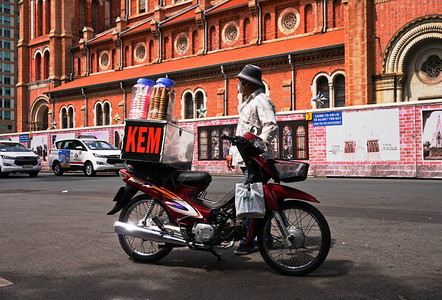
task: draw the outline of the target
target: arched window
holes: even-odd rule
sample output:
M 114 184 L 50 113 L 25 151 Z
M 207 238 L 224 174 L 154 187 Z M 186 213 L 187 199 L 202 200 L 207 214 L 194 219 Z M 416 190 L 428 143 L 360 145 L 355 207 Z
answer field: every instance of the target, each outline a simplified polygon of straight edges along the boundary
M 35 75 L 35 79 L 36 81 L 41 80 L 41 54 L 39 53 L 37 53 L 35 57 L 35 63 L 34 67 Z
M 77 75 L 80 76 L 81 76 L 81 58 L 78 58 L 77 61 Z
M 321 93 L 325 99 L 321 100 L 323 103 L 319 106 L 316 107 L 320 108 L 327 108 L 330 106 L 329 103 L 329 98 L 330 100 L 329 94 L 330 96 L 329 89 L 329 85 L 328 80 L 325 76 L 321 76 L 317 81 L 317 89 L 316 94 L 319 94 L 320 91 Z
M 110 125 L 111 123 L 111 110 L 110 103 L 105 101 L 103 110 L 104 120 L 104 124 L 102 125 Z
M 129 46 L 127 46 L 125 47 L 124 58 L 124 66 L 127 67 L 131 64 L 129 64 L 130 55 L 130 51 Z
M 218 49 L 217 45 L 216 30 L 215 26 L 213 26 L 210 28 L 209 39 L 209 51 L 213 51 Z
M 45 34 L 48 34 L 50 32 L 51 28 L 51 2 L 50 0 L 46 0 L 47 4 L 46 2 L 45 17 Z
M 243 44 L 246 45 L 250 43 L 252 36 L 251 27 L 251 23 L 249 18 L 246 18 L 244 21 L 243 39 Z
M 148 52 L 149 58 L 149 63 L 153 61 L 154 49 L 154 42 L 152 39 L 149 43 L 149 54 Z
M 193 98 L 192 93 L 188 92 L 187 92 L 184 97 L 184 118 L 186 119 L 190 119 L 194 118 L 194 113 Z
M 95 69 L 96 63 L 95 54 L 91 54 L 91 59 L 90 68 L 89 72 L 92 73 L 96 72 L 94 71 L 97 70 L 97 71 L 100 69 L 96 68 L 98 69 Z
M 196 103 L 197 116 L 195 117 L 199 118 L 204 117 L 204 115 L 199 113 L 198 114 L 198 110 L 204 109 L 204 97 L 203 92 L 199 91 L 195 93 Z
M 98 1 L 94 0 L 92 3 L 92 28 L 94 31 L 94 33 L 97 33 L 99 31 L 98 24 L 98 19 L 99 21 L 98 14 Z
M 142 14 L 146 12 L 147 12 L 147 3 L 146 5 L 147 0 L 138 0 L 138 14 Z
M 270 14 L 266 14 L 264 18 L 264 40 L 270 40 L 271 38 L 271 33 L 272 29 L 271 22 L 271 18 Z
M 79 33 L 82 34 L 83 32 L 83 30 L 86 25 L 86 8 L 85 1 L 87 0 L 79 0 L 79 11 L 78 9 L 79 15 L 79 20 L 78 18 L 79 26 Z
M 333 86 L 334 88 L 334 101 L 335 107 L 344 107 L 345 105 L 345 76 L 340 74 L 335 77 Z
M 292 134 L 292 130 L 289 126 L 285 126 L 283 129 L 283 137 L 282 154 L 282 158 L 285 159 L 293 159 L 293 149 Z
M 67 128 L 68 128 L 68 116 L 67 111 L 65 107 L 64 106 L 61 110 L 61 120 L 62 122 L 61 127 L 62 129 Z
M 167 56 L 169 45 L 169 39 L 167 36 L 164 40 L 163 45 L 163 55 L 162 59 L 165 60 L 167 60 Z
M 304 127 L 305 126 L 298 126 L 296 132 L 296 141 L 297 155 L 297 159 L 306 159 L 307 157 L 307 144 L 306 131 Z
M 192 36 L 192 54 L 197 54 L 199 48 L 198 31 L 194 30 L 196 31 L 193 31 Z
M 344 24 L 342 6 L 342 0 L 334 0 L 333 5 L 333 27 L 342 27 Z
M 314 16 L 313 15 L 313 9 L 311 4 L 309 4 L 305 6 L 304 13 L 304 25 L 305 33 L 312 32 L 313 32 L 315 24 Z
M 98 101 L 95 107 L 95 124 L 96 126 L 100 126 L 103 125 L 103 111 L 102 104 L 99 102 Z
M 44 54 L 44 61 L 43 65 L 44 65 L 43 79 L 49 79 L 50 73 L 50 55 L 49 51 L 45 51 Z
M 112 50 L 111 59 L 111 65 L 112 63 L 111 67 L 112 69 L 116 69 L 116 50 L 114 49 Z
M 43 1 L 38 1 L 37 4 L 38 5 L 37 10 L 38 21 L 37 22 L 37 36 L 39 36 L 43 35 L 43 17 L 42 19 L 43 13 Z
M 74 109 L 71 105 L 68 110 L 68 122 L 69 124 L 68 123 L 69 128 L 74 128 Z

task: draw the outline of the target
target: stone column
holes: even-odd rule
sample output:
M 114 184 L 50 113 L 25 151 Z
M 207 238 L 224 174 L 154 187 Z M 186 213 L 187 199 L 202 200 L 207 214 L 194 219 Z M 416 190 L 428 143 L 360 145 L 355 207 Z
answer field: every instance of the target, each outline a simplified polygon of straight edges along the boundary
M 371 28 L 372 22 L 372 17 L 373 3 L 368 0 L 344 0 L 345 40 L 345 61 L 346 79 L 345 83 L 346 95 L 346 103 L 350 106 L 371 104 L 373 97 L 372 83 L 373 67 L 373 33 Z
M 21 17 L 19 30 L 20 34 L 20 39 L 17 44 L 18 56 L 18 61 L 21 61 L 18 65 L 18 74 L 17 93 L 16 97 L 17 101 L 16 105 L 17 113 L 17 132 L 29 131 L 29 114 L 30 102 L 28 89 L 30 64 L 29 41 L 30 29 L 33 29 L 30 23 L 29 8 L 33 1 L 26 0 L 22 0 L 18 3 Z
M 56 12 L 62 12 L 51 15 L 51 30 L 49 34 L 50 58 L 49 78 L 51 81 L 52 87 L 56 87 L 60 85 L 61 74 L 63 59 L 62 61 L 62 57 L 67 54 L 62 53 L 61 40 L 61 25 L 62 15 L 71 12 L 62 11 L 61 1 L 51 1 L 51 11 Z
M 69 79 L 70 73 L 74 71 L 71 69 L 71 57 L 68 50 L 72 45 L 73 34 L 72 32 L 73 28 L 72 27 L 71 22 L 74 17 L 75 7 L 75 1 L 71 0 L 61 0 L 61 9 L 62 13 L 61 22 L 61 52 L 60 56 L 61 64 L 60 76 L 61 84 L 66 83 Z

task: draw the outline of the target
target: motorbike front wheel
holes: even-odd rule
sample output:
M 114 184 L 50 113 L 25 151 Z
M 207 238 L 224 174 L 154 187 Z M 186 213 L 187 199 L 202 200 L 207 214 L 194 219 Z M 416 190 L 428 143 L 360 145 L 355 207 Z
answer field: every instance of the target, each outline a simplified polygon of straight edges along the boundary
M 314 207 L 307 203 L 299 201 L 287 201 L 282 204 L 279 211 L 283 225 L 289 234 L 288 239 L 291 244 L 289 247 L 284 238 L 278 221 L 273 213 L 269 214 L 264 218 L 263 225 L 259 231 L 258 238 L 258 246 L 261 254 L 266 263 L 275 270 L 285 275 L 289 275 L 298 276 L 307 274 L 313 271 L 323 263 L 329 252 L 331 241 L 330 229 L 323 215 Z
M 162 222 L 165 225 L 174 223 L 172 217 L 167 212 L 163 205 L 157 200 L 147 195 L 140 195 L 133 198 L 127 206 L 120 212 L 119 221 L 121 222 L 143 226 L 143 220 L 150 220 L 155 217 L 158 217 Z M 147 240 L 122 234 L 118 234 L 119 241 L 124 251 L 132 258 L 136 261 L 145 262 L 152 262 L 160 260 L 170 253 L 173 247 L 170 245 Z

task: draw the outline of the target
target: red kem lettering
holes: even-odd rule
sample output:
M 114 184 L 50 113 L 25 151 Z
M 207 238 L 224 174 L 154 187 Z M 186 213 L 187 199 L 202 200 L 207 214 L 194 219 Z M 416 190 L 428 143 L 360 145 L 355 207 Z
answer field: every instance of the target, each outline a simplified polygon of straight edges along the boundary
M 135 152 L 136 148 L 136 144 L 135 135 L 137 131 L 138 127 L 128 126 L 126 142 L 125 152 Z
M 146 151 L 146 153 L 150 153 L 157 154 L 159 153 L 159 148 L 161 140 L 161 136 L 162 128 L 160 127 L 156 128 L 156 132 L 154 127 L 150 127 L 149 129 L 148 136 Z
M 140 127 L 139 129 L 138 136 L 137 151 L 135 151 L 139 153 L 143 153 L 145 152 L 145 148 L 140 145 L 144 144 L 145 139 L 146 138 L 142 135 L 147 132 L 147 127 Z

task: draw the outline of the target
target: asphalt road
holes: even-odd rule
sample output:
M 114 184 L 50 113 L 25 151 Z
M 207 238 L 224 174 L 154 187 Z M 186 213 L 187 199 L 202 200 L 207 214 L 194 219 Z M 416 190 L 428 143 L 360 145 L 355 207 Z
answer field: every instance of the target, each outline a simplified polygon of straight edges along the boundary
M 332 246 L 328 257 L 322 266 L 310 275 L 303 277 L 290 277 L 279 275 L 266 265 L 258 253 L 247 256 L 235 257 L 232 249 L 223 251 L 223 260 L 219 261 L 210 253 L 185 249 L 174 249 L 166 258 L 155 264 L 142 264 L 131 261 L 122 250 L 112 227 L 118 216 L 105 215 L 113 206 L 112 199 L 122 182 L 115 174 L 103 174 L 93 178 L 85 177 L 82 173 L 68 174 L 59 177 L 49 174 L 40 174 L 35 179 L 23 174 L 0 179 L 0 299 L 256 299 L 442 299 L 442 192 L 440 180 L 361 179 L 311 178 L 294 186 L 316 196 L 322 202 L 315 206 L 322 211 L 331 226 Z M 236 177 L 214 177 L 214 181 L 208 190 L 208 198 L 217 199 L 241 178 Z

